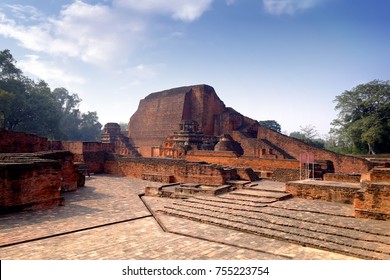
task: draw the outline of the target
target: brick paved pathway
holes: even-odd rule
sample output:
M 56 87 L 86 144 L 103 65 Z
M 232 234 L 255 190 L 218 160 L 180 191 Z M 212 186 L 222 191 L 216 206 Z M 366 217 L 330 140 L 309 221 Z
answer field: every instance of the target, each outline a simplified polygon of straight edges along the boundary
M 390 259 L 390 222 L 356 219 L 351 217 L 353 212 L 351 206 L 324 202 L 293 199 L 264 204 L 246 202 L 241 205 L 238 199 L 232 201 L 229 196 L 194 198 L 182 200 L 148 197 L 138 197 L 147 185 L 159 185 L 157 183 L 127 178 L 102 175 L 90 177 L 85 186 L 75 192 L 66 194 L 66 205 L 54 209 L 12 214 L 0 216 L 0 259 L 338 259 L 371 258 Z M 267 188 L 266 184 L 276 184 L 264 181 L 259 188 Z

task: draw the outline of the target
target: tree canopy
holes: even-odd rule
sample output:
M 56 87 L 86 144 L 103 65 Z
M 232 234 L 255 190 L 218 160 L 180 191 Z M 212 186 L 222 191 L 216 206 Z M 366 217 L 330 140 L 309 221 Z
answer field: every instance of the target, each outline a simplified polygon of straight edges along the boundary
M 271 129 L 280 133 L 281 131 L 281 126 L 277 121 L 273 120 L 266 120 L 262 121 L 258 121 L 259 124 L 264 127 Z
M 42 81 L 36 82 L 23 75 L 22 71 L 15 66 L 16 62 L 9 50 L 0 51 L 0 129 L 21 131 L 47 137 L 51 139 L 64 140 L 94 141 L 99 139 L 102 125 L 99 123 L 97 113 L 93 112 L 81 113 L 78 107 L 81 101 L 78 95 L 69 93 L 65 88 L 57 88 L 52 91 L 46 82 Z
M 346 90 L 340 95 L 335 98 L 336 105 L 335 109 L 339 111 L 337 119 L 333 120 L 331 134 L 335 139 L 335 145 L 351 152 L 360 153 L 390 153 L 390 81 L 383 81 L 375 80 L 368 83 L 359 85 L 350 90 Z
M 295 131 L 290 133 L 289 136 L 297 139 L 301 140 L 306 143 L 317 147 L 320 148 L 324 148 L 325 144 L 325 141 L 320 138 L 317 130 L 315 126 L 311 125 L 308 125 L 304 126 L 300 126 L 300 131 Z

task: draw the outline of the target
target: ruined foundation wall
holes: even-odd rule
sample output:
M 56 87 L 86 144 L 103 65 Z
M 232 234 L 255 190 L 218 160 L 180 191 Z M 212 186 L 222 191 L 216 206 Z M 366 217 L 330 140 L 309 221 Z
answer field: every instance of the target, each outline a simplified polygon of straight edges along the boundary
M 171 178 L 171 183 L 177 182 L 188 183 L 195 183 L 211 185 L 219 185 L 223 184 L 228 180 L 237 178 L 237 171 L 233 169 L 225 169 L 219 166 L 209 164 L 195 163 L 188 162 L 184 160 L 178 160 L 158 158 L 139 158 L 123 157 L 111 154 L 109 155 L 105 164 L 105 172 L 109 174 L 114 174 L 138 178 L 148 178 L 165 176 L 167 178 Z
M 67 141 L 63 141 L 62 144 L 63 149 L 72 152 L 74 155 L 74 162 L 82 162 L 86 164 L 89 172 L 94 173 L 100 173 L 104 172 L 104 168 L 105 156 L 107 152 L 114 152 L 115 147 L 114 144 L 107 143 L 93 142 L 68 141 Z
M 299 160 L 300 153 L 305 152 L 314 154 L 315 160 L 329 160 L 333 162 L 336 173 L 365 173 L 373 167 L 372 163 L 364 159 L 356 157 L 339 154 L 309 145 L 297 139 L 292 138 L 274 131 L 270 129 L 264 127 L 260 127 L 258 131 L 258 139 L 266 139 L 287 152 Z
M 196 162 L 205 162 L 212 163 L 234 167 L 240 166 L 245 167 L 251 168 L 256 171 L 268 171 L 273 172 L 280 168 L 285 169 L 294 169 L 299 171 L 299 162 L 295 160 L 266 159 L 248 156 L 243 156 L 239 157 L 233 152 L 226 152 L 204 151 L 189 151 L 185 159 L 189 161 Z
M 323 175 L 323 180 L 326 181 L 344 182 L 351 183 L 360 183 L 361 174 L 352 174 L 334 173 L 327 173 Z
M 77 189 L 81 174 L 79 173 L 77 168 L 74 164 L 73 158 L 73 154 L 68 151 L 43 151 L 45 152 L 29 153 L 14 153 L 0 154 L 0 164 L 18 164 L 20 163 L 25 164 L 45 162 L 57 162 L 60 166 L 61 181 L 58 187 L 63 191 L 72 191 Z M 47 170 L 48 174 L 50 173 L 50 169 Z
M 262 171 L 266 171 L 272 174 L 270 178 L 275 181 L 285 182 L 293 180 L 300 180 L 300 169 L 299 162 L 295 160 L 279 159 L 269 159 L 247 156 L 238 156 L 233 152 L 200 151 L 189 151 L 185 159 L 192 162 L 204 162 L 233 167 L 243 167 L 250 168 L 259 173 Z
M 354 187 L 350 186 L 346 186 L 334 185 L 335 186 L 328 185 L 310 184 L 310 182 L 301 183 L 299 182 L 287 182 L 285 190 L 289 193 L 295 197 L 314 200 L 321 200 L 331 202 L 335 202 L 349 204 L 353 204 L 355 196 L 361 188 L 358 186 Z
M 366 218 L 370 218 L 386 220 L 390 220 L 390 183 L 380 183 L 362 182 L 362 191 L 359 192 L 354 201 L 355 217 Z
M 78 172 L 77 168 L 73 163 L 73 154 L 68 151 L 57 151 L 53 152 L 45 151 L 47 152 L 29 153 L 16 153 L 0 154 L 0 209 L 2 213 L 32 209 L 46 208 L 63 204 L 63 199 L 60 195 L 62 191 L 73 191 L 84 184 L 84 176 Z
M 60 205 L 64 202 L 61 196 L 61 166 L 57 161 L 44 160 L 36 162 L 0 163 L 0 214 L 19 211 L 46 208 Z
M 36 135 L 19 132 L 3 130 L 0 130 L 0 153 L 31 153 L 41 151 L 45 151 L 49 150 L 49 143 L 47 138 L 36 136 Z
M 362 181 L 379 182 L 385 182 L 390 183 L 390 168 L 383 168 L 375 167 L 367 173 L 363 174 L 362 173 L 361 179 Z

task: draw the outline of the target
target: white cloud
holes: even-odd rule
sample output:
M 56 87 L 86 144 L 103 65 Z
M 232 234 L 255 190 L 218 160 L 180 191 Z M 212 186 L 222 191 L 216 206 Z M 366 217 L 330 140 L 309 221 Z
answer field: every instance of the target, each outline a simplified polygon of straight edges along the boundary
M 195 20 L 200 17 L 203 13 L 209 9 L 213 1 L 213 0 L 150 0 L 115 0 L 114 2 L 116 5 L 140 12 L 155 14 L 169 14 L 172 18 L 183 21 L 190 22 Z
M 274 15 L 289 14 L 291 15 L 296 13 L 297 12 L 306 10 L 311 8 L 324 1 L 325 0 L 263 0 L 263 4 L 266 11 L 267 12 Z
M 56 63 L 46 61 L 42 61 L 40 57 L 36 55 L 26 55 L 25 59 L 18 61 L 18 65 L 24 73 L 29 73 L 35 76 L 40 79 L 44 80 L 52 86 L 57 87 L 66 87 L 72 84 L 77 84 L 81 85 L 85 83 L 85 80 L 80 76 L 78 76 L 66 71 L 64 67 L 59 68 Z
M 64 55 L 68 57 L 75 57 L 85 62 L 100 65 L 124 60 L 123 54 L 135 48 L 144 31 L 144 22 L 128 15 L 125 15 L 120 11 L 106 5 L 99 4 L 93 5 L 88 4 L 81 1 L 76 1 L 71 4 L 63 7 L 58 16 L 46 18 L 36 16 L 40 13 L 36 10 L 34 13 L 28 12 L 28 7 L 16 6 L 6 6 L 10 11 L 10 16 L 0 11 L 0 35 L 16 39 L 20 45 L 30 50 L 47 53 L 53 55 Z M 36 22 L 27 24 L 26 20 L 32 13 Z
M 12 5 L 6 5 L 4 6 L 8 8 L 13 12 L 14 16 L 21 20 L 26 21 L 32 21 L 41 20 L 44 16 L 40 11 L 33 6 L 27 5 L 14 4 Z

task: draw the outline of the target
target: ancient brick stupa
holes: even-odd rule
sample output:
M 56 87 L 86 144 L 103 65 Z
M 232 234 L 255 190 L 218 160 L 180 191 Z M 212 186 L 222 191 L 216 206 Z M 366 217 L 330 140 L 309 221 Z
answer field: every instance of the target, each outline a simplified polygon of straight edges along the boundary
M 219 136 L 223 134 L 229 134 L 236 130 L 238 130 L 256 134 L 256 130 L 257 122 L 240 114 L 233 109 L 225 106 L 211 86 L 205 85 L 195 85 L 193 86 L 181 87 L 150 94 L 140 101 L 138 109 L 131 118 L 129 124 L 129 136 L 143 156 L 154 156 L 160 153 L 159 149 L 170 135 L 175 135 L 178 131 L 179 125 L 185 121 L 188 123 L 195 122 L 198 124 L 197 130 L 207 138 Z

